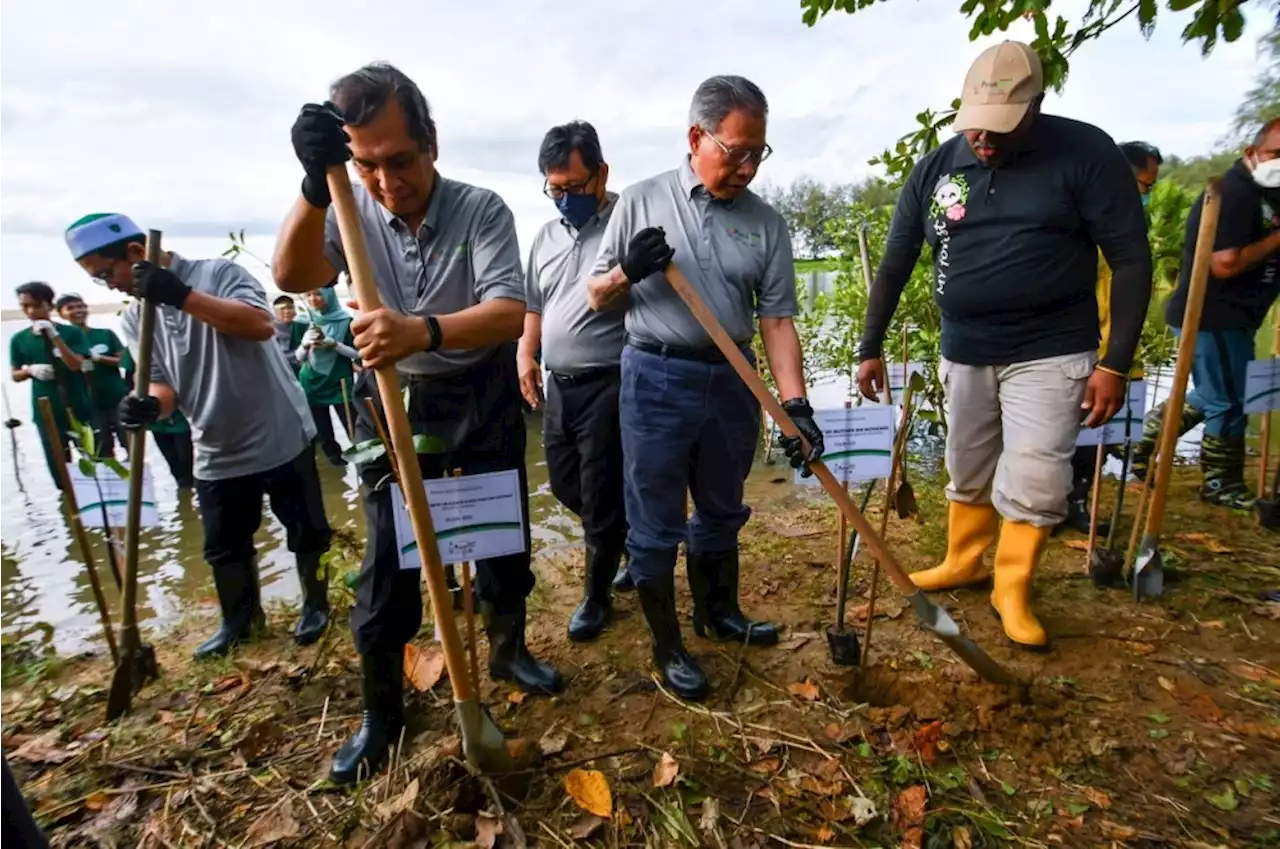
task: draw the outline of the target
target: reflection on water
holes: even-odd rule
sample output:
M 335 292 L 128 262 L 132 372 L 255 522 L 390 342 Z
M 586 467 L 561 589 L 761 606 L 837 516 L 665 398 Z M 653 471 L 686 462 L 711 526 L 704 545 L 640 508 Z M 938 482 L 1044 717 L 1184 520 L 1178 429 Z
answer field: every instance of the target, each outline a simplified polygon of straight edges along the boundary
M 60 496 L 49 478 L 31 412 L 28 385 L 9 382 L 7 361 L 3 381 L 13 415 L 24 423 L 0 439 L 0 521 L 3 556 L 0 560 L 0 595 L 4 634 L 15 634 L 39 622 L 54 627 L 56 646 L 64 651 L 101 643 L 100 625 L 81 554 L 62 512 Z M 175 622 L 196 603 L 216 604 L 212 580 L 202 554 L 203 535 L 199 510 L 192 492 L 178 490 L 153 442 L 148 442 L 147 459 L 155 481 L 161 524 L 141 534 L 137 615 L 144 627 L 161 627 Z M 560 544 L 579 537 L 577 518 L 562 508 L 550 493 L 540 436 L 540 418 L 530 416 L 528 463 L 534 541 L 537 547 Z M 294 562 L 284 543 L 284 529 L 264 505 L 263 524 L 255 538 L 260 560 L 264 601 L 299 598 Z M 318 465 L 330 524 L 364 538 L 365 526 L 354 470 L 333 468 L 320 456 Z M 119 597 L 108 566 L 106 545 L 99 530 L 89 530 L 93 557 L 112 613 L 117 614 Z M 10 337 L 26 322 L 3 322 L 3 349 L 7 357 Z M 119 330 L 115 316 L 94 316 L 93 324 Z M 339 441 L 346 446 L 342 427 L 335 427 Z

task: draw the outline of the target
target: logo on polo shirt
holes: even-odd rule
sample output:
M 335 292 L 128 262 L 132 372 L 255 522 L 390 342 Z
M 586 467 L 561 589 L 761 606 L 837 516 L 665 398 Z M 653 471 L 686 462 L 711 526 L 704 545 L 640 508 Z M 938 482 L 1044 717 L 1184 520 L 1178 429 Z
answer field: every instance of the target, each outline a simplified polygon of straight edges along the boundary
M 944 216 L 951 221 L 959 221 L 964 218 L 966 211 L 964 204 L 967 200 L 969 189 L 966 178 L 963 174 L 946 174 L 941 176 L 935 185 L 930 212 L 931 217 Z
M 468 250 L 468 246 L 465 242 L 449 249 L 439 249 L 432 251 L 428 254 L 428 262 L 438 262 L 444 259 L 448 256 L 465 256 Z
M 762 246 L 762 238 L 759 233 L 749 232 L 731 226 L 726 228 L 726 233 L 730 238 L 748 248 L 756 248 Z

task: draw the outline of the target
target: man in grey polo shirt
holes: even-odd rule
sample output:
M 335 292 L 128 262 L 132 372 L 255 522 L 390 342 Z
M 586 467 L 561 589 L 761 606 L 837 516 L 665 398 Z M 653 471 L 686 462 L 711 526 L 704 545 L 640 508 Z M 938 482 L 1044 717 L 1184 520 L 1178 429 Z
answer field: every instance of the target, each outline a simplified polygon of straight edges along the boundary
M 204 555 L 211 567 L 222 614 L 221 628 L 194 651 L 197 658 L 225 655 L 236 644 L 249 638 L 254 626 L 264 622 L 253 538 L 261 523 L 263 494 L 287 532 L 287 546 L 294 554 L 305 601 L 294 637 L 301 645 L 317 641 L 328 625 L 327 573 L 321 560 L 331 537 L 310 442 L 316 430 L 301 389 L 274 340 L 273 319 L 264 288 L 242 266 L 224 259 L 188 260 L 170 251 L 157 267 L 145 262 L 143 230 L 122 214 L 97 214 L 83 217 L 67 229 L 66 240 L 74 259 L 96 280 L 124 293 L 157 302 L 149 389 L 146 397 L 127 396 L 120 404 L 120 421 L 128 430 L 147 427 L 179 410 L 189 420 L 195 445 L 194 478 L 204 530 Z M 122 328 L 132 348 L 139 344 L 140 307 L 136 300 L 124 312 Z
M 694 629 L 701 636 L 760 645 L 777 643 L 777 627 L 745 618 L 739 607 L 738 533 L 751 512 L 741 501 L 760 429 L 760 406 L 661 273 L 673 259 L 749 359 L 756 316 L 770 367 L 787 410 L 812 447 L 806 455 L 799 440 L 786 439 L 783 446 L 797 469 L 822 453 L 822 437 L 805 396 L 800 345 L 792 319 L 797 308 L 790 238 L 782 216 L 746 188 L 771 150 L 766 143 L 767 101 L 757 86 L 740 76 L 715 76 L 702 83 L 694 94 L 689 117 L 689 156 L 676 169 L 633 185 L 622 193 L 604 235 L 588 293 L 594 309 L 625 312 L 627 343 L 622 356 L 621 403 L 629 564 L 654 641 L 654 658 L 669 686 L 683 698 L 698 699 L 709 691 L 709 683 L 695 660 L 684 650 L 674 600 L 674 571 L 679 543 L 686 542 L 688 577 L 695 604 Z M 685 489 L 692 493 L 695 514 L 685 522 Z
M 436 172 L 437 135 L 427 102 L 413 81 L 391 65 L 372 64 L 342 78 L 331 86 L 332 103 L 305 105 L 293 128 L 293 144 L 306 173 L 301 193 L 281 231 L 273 263 L 280 287 L 297 293 L 326 285 L 347 267 L 324 175 L 327 167 L 352 159 L 361 183 L 355 196 L 384 308 L 357 316 L 351 327 L 366 370 L 356 394 L 376 395 L 369 370 L 394 363 L 407 390 L 410 427 L 443 443 L 446 453 L 418 456 L 425 477 L 441 477 L 459 468 L 465 474 L 518 470 L 524 504 L 525 552 L 478 562 L 478 594 L 489 640 L 489 674 L 494 679 L 513 679 L 525 692 L 554 693 L 563 686 L 556 670 L 532 657 L 525 643 L 526 598 L 535 584 L 530 566 L 524 422 L 515 364 L 515 342 L 521 334 L 525 309 L 524 283 L 512 214 L 496 193 L 444 178 Z M 366 487 L 367 549 L 350 624 L 363 667 L 364 716 L 360 729 L 336 754 L 330 777 L 341 783 L 355 781 L 363 762 L 366 772 L 378 768 L 403 727 L 402 664 L 404 646 L 417 632 L 422 620 L 420 570 L 401 570 L 395 539 L 389 467 L 385 457 L 359 469 Z M 358 405 L 357 440 L 369 439 L 377 433 L 364 405 Z
M 618 572 L 625 544 L 626 526 L 623 499 L 622 447 L 618 416 L 619 368 L 624 332 L 622 311 L 595 312 L 588 305 L 586 283 L 618 195 L 607 191 L 608 165 L 604 162 L 597 133 L 589 123 L 577 121 L 550 129 L 541 144 L 538 166 L 545 179 L 544 193 L 554 201 L 561 215 L 543 225 L 534 240 L 526 273 L 527 313 L 517 356 L 522 393 L 533 409 L 541 406 L 541 367 L 536 359 L 539 353 L 550 375 L 543 418 L 543 438 L 552 493 L 581 519 L 586 553 L 584 599 L 569 621 L 568 634 L 573 641 L 593 640 L 607 626 L 611 611 L 611 581 Z

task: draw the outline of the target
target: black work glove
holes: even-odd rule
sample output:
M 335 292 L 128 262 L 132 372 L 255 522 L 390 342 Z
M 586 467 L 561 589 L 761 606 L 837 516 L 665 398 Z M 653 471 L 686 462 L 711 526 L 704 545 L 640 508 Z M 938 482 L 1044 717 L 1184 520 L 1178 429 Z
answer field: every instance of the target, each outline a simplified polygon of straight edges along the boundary
M 661 271 L 670 263 L 674 255 L 674 250 L 666 243 L 664 229 L 657 227 L 648 227 L 643 229 L 633 237 L 628 244 L 625 255 L 620 264 L 624 274 L 630 283 L 636 284 L 646 277 Z
M 140 397 L 131 394 L 125 397 L 119 404 L 118 411 L 121 424 L 127 429 L 133 430 L 145 428 L 158 420 L 160 409 L 159 400 L 151 395 Z
M 305 171 L 301 192 L 308 204 L 321 209 L 327 208 L 331 202 L 325 173 L 328 167 L 345 163 L 351 156 L 347 143 L 351 140 L 343 128 L 343 119 L 335 106 L 330 101 L 322 105 L 311 103 L 304 105 L 292 128 L 291 135 L 294 150 Z
M 174 273 L 166 269 L 144 261 L 134 265 L 132 271 L 133 290 L 136 297 L 181 309 L 192 289 Z
M 802 477 L 809 477 L 813 474 L 808 464 L 820 458 L 824 450 L 823 436 L 813 417 L 814 412 L 806 398 L 794 398 L 784 402 L 782 406 L 810 446 L 807 456 L 803 451 L 800 437 L 782 436 L 780 442 L 793 468 L 800 469 Z

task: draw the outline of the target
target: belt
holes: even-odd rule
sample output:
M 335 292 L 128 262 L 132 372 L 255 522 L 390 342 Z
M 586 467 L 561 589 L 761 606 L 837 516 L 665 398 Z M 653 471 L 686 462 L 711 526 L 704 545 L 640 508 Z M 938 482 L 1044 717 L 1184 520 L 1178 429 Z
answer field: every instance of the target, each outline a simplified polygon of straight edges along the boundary
M 620 366 L 602 366 L 571 374 L 553 371 L 549 372 L 557 382 L 566 385 L 577 385 L 592 382 L 604 378 L 620 378 Z
M 726 363 L 727 359 L 717 347 L 713 346 L 702 348 L 689 348 L 649 342 L 627 334 L 627 344 L 636 349 L 648 353 L 670 358 L 716 364 Z M 738 343 L 740 349 L 744 346 Z

